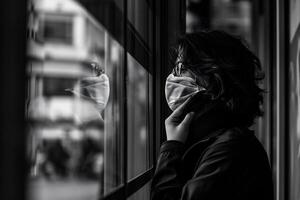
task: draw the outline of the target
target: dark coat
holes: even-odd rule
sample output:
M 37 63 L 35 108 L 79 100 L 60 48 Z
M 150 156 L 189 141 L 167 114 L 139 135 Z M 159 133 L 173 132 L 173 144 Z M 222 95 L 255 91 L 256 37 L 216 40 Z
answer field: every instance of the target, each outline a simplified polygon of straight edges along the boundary
M 161 150 L 151 187 L 151 200 L 177 200 L 181 199 L 188 200 L 228 200 L 273 200 L 273 189 L 272 174 L 267 155 L 262 145 L 257 139 L 252 130 L 237 128 L 221 129 L 212 133 L 206 138 L 196 143 L 186 150 L 183 143 L 175 141 L 167 141 L 161 146 Z

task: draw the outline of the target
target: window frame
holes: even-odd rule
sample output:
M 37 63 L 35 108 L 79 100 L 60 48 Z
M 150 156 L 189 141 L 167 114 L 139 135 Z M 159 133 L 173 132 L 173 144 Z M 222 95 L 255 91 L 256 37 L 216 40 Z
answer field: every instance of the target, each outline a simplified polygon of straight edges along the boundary
M 1 81 L 2 92 L 5 94 L 2 99 L 1 109 L 2 113 L 9 111 L 2 122 L 0 138 L 2 159 L 1 162 L 1 174 L 3 175 L 1 191 L 1 195 L 3 199 L 26 199 L 26 184 L 27 164 L 25 159 L 26 141 L 26 122 L 24 117 L 25 113 L 25 100 L 26 78 L 26 36 L 28 13 L 30 6 L 27 0 L 20 2 L 15 0 L 1 2 L 1 8 L 3 8 L 2 16 L 0 20 L 4 28 L 1 32 L 1 40 L 2 47 L 7 52 L 1 55 L 3 66 L 9 66 L 1 69 L 4 75 Z M 164 133 L 163 122 L 167 112 L 167 108 L 164 104 L 163 81 L 167 71 L 163 66 L 167 64 L 167 49 L 170 41 L 168 37 L 169 32 L 167 24 L 170 14 L 176 15 L 178 10 L 167 9 L 168 5 L 174 4 L 173 0 L 164 1 L 156 0 L 146 0 L 153 14 L 153 28 L 152 32 L 153 36 L 153 52 L 150 52 L 138 33 L 131 24 L 127 21 L 127 0 L 123 0 L 124 4 L 124 12 L 116 12 L 120 19 L 119 23 L 114 17 L 116 24 L 112 24 L 107 19 L 111 16 L 102 16 L 104 21 L 96 17 L 114 38 L 125 48 L 124 55 L 128 52 L 152 75 L 153 103 L 153 116 L 149 123 L 151 123 L 151 137 L 149 143 L 153 146 L 151 155 L 153 166 L 142 174 L 128 181 L 126 176 L 127 170 L 127 135 L 125 135 L 124 146 L 124 157 L 125 161 L 124 170 L 124 183 L 110 193 L 98 199 L 125 199 L 136 192 L 151 180 L 155 167 L 158 150 L 160 145 L 161 137 Z M 119 9 L 116 5 L 105 13 L 110 15 Z M 127 56 L 124 56 L 124 64 L 126 69 L 127 61 Z M 128 38 L 131 38 L 131 44 L 127 43 Z M 118 30 L 120 29 L 124 30 L 124 32 Z M 164 19 L 167 15 L 168 19 Z M 126 129 L 126 123 L 124 125 Z
M 152 25 L 153 29 L 151 34 L 153 35 L 152 45 L 156 52 L 151 52 L 150 48 L 139 33 L 131 23 L 128 18 L 127 7 L 128 0 L 122 0 L 123 6 L 123 12 L 114 2 L 98 1 L 96 7 L 101 10 L 88 10 L 88 7 L 92 5 L 84 0 L 79 0 L 79 3 L 89 11 L 102 25 L 108 32 L 124 49 L 123 64 L 123 79 L 126 80 L 128 60 L 127 53 L 128 53 L 147 71 L 149 75 L 152 75 L 152 85 L 146 84 L 152 88 L 153 96 L 151 100 L 153 109 L 152 114 L 148 116 L 149 120 L 148 122 L 150 127 L 147 144 L 152 145 L 150 159 L 152 166 L 145 171 L 129 181 L 127 176 L 128 160 L 128 135 L 127 118 L 128 114 L 126 98 L 122 98 L 121 101 L 122 116 L 121 129 L 123 129 L 122 143 L 123 153 L 123 163 L 122 177 L 123 183 L 109 192 L 99 197 L 100 200 L 119 199 L 126 199 L 140 189 L 150 181 L 154 173 L 156 157 L 160 145 L 156 138 L 162 132 L 155 127 L 157 122 L 161 123 L 161 117 L 157 108 L 159 106 L 156 102 L 157 98 L 161 98 L 161 90 L 156 91 L 157 87 L 157 77 L 156 69 L 160 68 L 161 60 L 156 59 L 156 54 L 160 54 L 162 46 L 156 48 L 161 32 L 156 31 L 162 24 L 157 25 L 155 22 L 160 22 L 160 18 L 156 14 L 156 8 L 160 8 L 162 4 L 159 0 L 146 1 L 152 12 Z M 127 96 L 126 86 L 124 88 L 124 95 Z M 149 111 L 149 103 L 147 109 Z
M 143 173 L 136 177 L 128 181 L 127 176 L 128 158 L 127 160 L 128 141 L 127 124 L 125 120 L 124 124 L 124 136 L 123 145 L 124 149 L 123 154 L 124 158 L 123 175 L 124 184 L 118 187 L 114 190 L 100 198 L 100 200 L 121 199 L 126 199 L 146 185 L 151 180 L 155 170 L 156 162 L 159 151 L 160 144 L 165 138 L 164 119 L 171 113 L 165 101 L 164 86 L 164 81 L 171 69 L 168 68 L 168 50 L 171 45 L 173 45 L 177 37 L 185 31 L 185 0 L 175 0 L 161 1 L 159 0 L 147 1 L 149 8 L 152 9 L 152 18 L 153 52 L 150 49 L 139 33 L 129 21 L 127 13 L 127 0 L 123 0 L 123 8 L 124 10 L 122 14 L 124 20 L 119 20 L 123 22 L 124 36 L 116 35 L 119 33 L 114 33 L 114 28 L 108 26 L 112 23 L 108 23 L 104 20 L 99 19 L 103 25 L 117 40 L 124 48 L 124 69 L 127 69 L 127 58 L 126 54 L 128 53 L 145 68 L 152 77 L 152 85 L 153 95 L 152 99 L 153 105 L 153 112 L 150 121 L 150 131 L 149 144 L 152 145 L 152 151 L 150 157 L 150 162 L 152 161 L 153 165 Z M 124 119 L 127 119 L 127 107 L 125 106 L 124 109 Z M 174 19 L 174 15 L 178 19 L 179 23 L 171 23 Z M 126 72 L 128 70 L 124 70 L 124 77 L 127 77 Z M 116 6 L 114 12 L 120 12 Z M 117 14 L 116 16 L 121 16 L 121 14 Z M 127 105 L 125 101 L 123 105 Z
M 123 77 L 127 77 L 128 53 L 138 62 L 143 66 L 148 73 L 153 75 L 153 64 L 154 56 L 147 44 L 129 21 L 127 17 L 127 0 L 123 0 L 123 12 L 119 10 L 116 5 L 112 8 L 114 13 L 120 13 L 115 15 L 124 17 L 119 21 L 122 21 L 123 31 L 123 36 L 115 37 L 118 42 L 123 46 L 124 50 L 124 64 Z M 124 164 L 122 173 L 123 177 L 123 184 L 113 190 L 109 193 L 99 198 L 100 200 L 121 199 L 126 199 L 130 196 L 136 192 L 150 181 L 154 172 L 154 162 L 156 160 L 154 151 L 150 152 L 150 161 L 152 161 L 153 165 L 148 169 L 141 174 L 132 179 L 128 180 L 128 137 L 128 129 L 127 118 L 128 114 L 126 98 L 125 97 L 123 104 L 123 117 L 124 121 L 122 129 L 124 130 L 123 143 L 123 155 Z M 158 144 L 155 143 L 155 135 L 152 130 L 148 130 L 150 134 L 148 134 L 147 142 L 154 147 Z M 118 34 L 113 32 L 113 27 L 107 26 L 112 23 L 102 24 L 114 37 Z M 153 25 L 153 41 L 155 41 L 154 28 L 155 25 L 154 20 L 154 10 L 152 10 L 153 14 L 152 27 Z M 149 121 L 152 122 L 149 127 L 155 127 L 154 120 L 152 119 Z M 127 96 L 127 90 L 125 86 L 124 89 L 125 96 Z M 154 111 L 152 117 L 157 116 Z M 155 80 L 151 83 L 154 84 Z M 99 20 L 101 23 L 101 17 Z M 151 101 L 155 104 L 155 101 Z M 157 148 L 152 148 L 153 150 Z M 150 114 L 149 120 L 151 116 Z M 148 137 L 151 135 L 152 137 Z

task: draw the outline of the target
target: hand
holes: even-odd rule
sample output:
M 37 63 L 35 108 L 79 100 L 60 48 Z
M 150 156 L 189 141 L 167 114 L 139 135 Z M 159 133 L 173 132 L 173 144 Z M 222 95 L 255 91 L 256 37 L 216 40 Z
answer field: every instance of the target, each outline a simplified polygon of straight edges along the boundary
M 175 140 L 180 142 L 185 143 L 186 140 L 189 132 L 189 128 L 193 118 L 195 112 L 191 112 L 185 115 L 184 111 L 188 103 L 190 102 L 191 98 L 187 100 L 180 106 L 175 110 L 173 112 L 165 121 L 165 126 L 166 130 L 167 140 Z

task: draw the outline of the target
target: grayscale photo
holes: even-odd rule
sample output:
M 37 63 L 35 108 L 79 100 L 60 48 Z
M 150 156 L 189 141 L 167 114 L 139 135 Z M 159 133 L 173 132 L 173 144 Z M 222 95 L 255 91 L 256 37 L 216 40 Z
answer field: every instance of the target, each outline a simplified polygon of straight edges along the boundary
M 0 200 L 300 200 L 300 0 L 48 0 L 1 1 L 1 80 L 0 182 Z

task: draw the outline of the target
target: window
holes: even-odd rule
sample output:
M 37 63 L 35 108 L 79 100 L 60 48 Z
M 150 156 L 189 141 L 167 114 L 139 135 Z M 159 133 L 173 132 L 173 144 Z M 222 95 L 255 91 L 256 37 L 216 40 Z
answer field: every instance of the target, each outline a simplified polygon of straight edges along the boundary
M 109 100 L 107 106 L 104 111 L 104 163 L 103 186 L 102 195 L 106 194 L 112 191 L 122 184 L 124 180 L 123 170 L 124 162 L 123 152 L 124 146 L 123 139 L 124 141 L 124 130 L 122 128 L 124 121 L 123 114 L 124 91 L 122 86 L 124 82 L 124 78 L 122 77 L 124 68 L 123 60 L 124 51 L 120 44 L 111 38 L 106 33 L 105 38 L 106 47 L 105 45 L 105 70 L 109 78 L 110 82 L 110 93 Z
M 150 128 L 150 121 L 151 113 L 150 104 L 149 100 L 152 95 L 149 87 L 152 83 L 149 77 L 151 76 L 144 67 L 140 65 L 133 57 L 128 54 L 127 60 L 128 58 L 127 75 L 128 79 L 127 84 L 127 109 L 129 112 L 127 113 L 128 125 L 128 173 L 127 177 L 129 180 L 141 174 L 151 167 L 150 161 L 151 153 L 150 139 L 151 141 Z
M 55 16 L 55 17 L 46 15 L 44 20 L 40 22 L 43 28 L 41 31 L 45 42 L 52 42 L 64 44 L 72 44 L 73 40 L 73 25 L 72 18 L 63 16 L 59 17 Z
M 153 170 L 153 115 L 153 71 L 152 67 L 153 59 L 153 12 L 147 1 L 128 1 L 125 7 L 123 0 L 113 1 L 97 1 L 47 0 L 35 3 L 35 21 L 39 21 L 39 33 L 43 39 L 44 43 L 39 43 L 33 38 L 29 38 L 31 44 L 29 48 L 27 74 L 29 78 L 26 103 L 27 107 L 27 158 L 30 164 L 28 183 L 28 193 L 31 199 L 45 200 L 50 199 L 91 199 L 108 198 L 112 195 L 118 195 L 124 199 L 131 195 L 130 199 L 138 199 L 149 195 L 149 183 Z
M 289 156 L 288 160 L 289 164 L 289 170 L 288 185 L 290 185 L 289 193 L 290 199 L 300 199 L 300 193 L 298 188 L 300 187 L 300 19 L 295 17 L 299 15 L 300 2 L 292 1 L 290 0 L 290 27 L 291 36 L 290 34 L 289 53 L 289 61 L 290 65 L 288 69 L 288 80 L 289 90 L 286 92 L 289 96 L 288 108 L 289 117 L 288 115 L 289 121 L 288 127 L 289 133 L 289 137 L 288 148 Z
M 68 78 L 61 78 L 45 77 L 44 80 L 44 85 L 43 83 L 44 89 L 43 87 L 44 94 L 42 95 L 49 96 L 68 96 L 73 95 L 70 93 L 65 91 L 66 88 L 71 88 L 76 82 L 76 80 Z
M 153 27 L 153 12 L 151 8 L 151 6 L 154 4 L 150 2 L 152 1 L 142 0 L 129 0 L 128 2 L 127 0 L 128 12 L 128 20 L 130 21 L 130 25 L 128 26 L 133 26 L 135 31 L 138 33 L 138 37 L 140 37 L 141 41 L 145 43 L 146 47 L 152 50 L 153 48 L 153 33 L 152 35 Z

